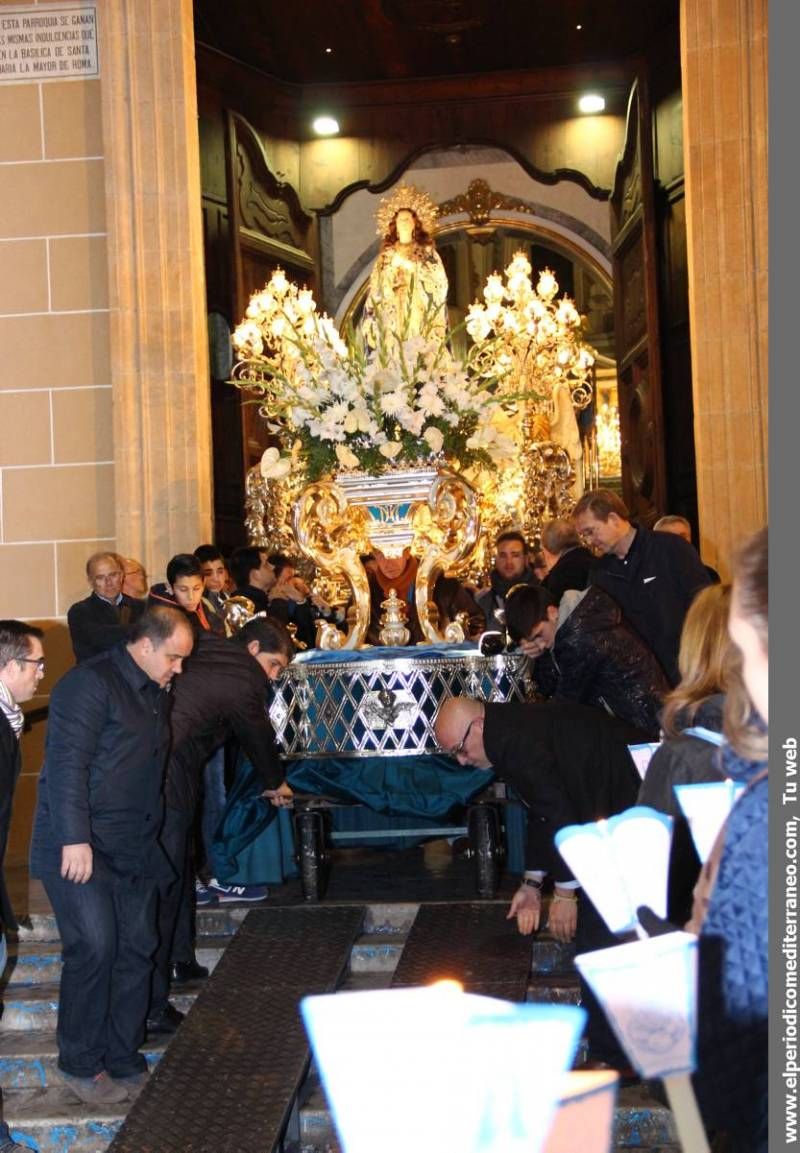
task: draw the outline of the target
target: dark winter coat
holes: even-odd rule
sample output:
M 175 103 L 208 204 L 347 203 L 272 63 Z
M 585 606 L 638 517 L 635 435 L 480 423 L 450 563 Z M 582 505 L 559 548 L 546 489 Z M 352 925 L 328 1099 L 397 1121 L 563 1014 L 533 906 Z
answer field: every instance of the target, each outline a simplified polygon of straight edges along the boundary
M 638 526 L 627 556 L 621 559 L 612 554 L 599 557 L 592 571 L 592 583 L 607 591 L 619 605 L 625 618 L 653 652 L 664 670 L 671 685 L 677 684 L 679 679 L 677 663 L 680 636 L 686 612 L 698 591 L 712 583 L 695 549 L 675 534 L 651 531 Z
M 601 588 L 593 587 L 586 591 L 573 609 L 568 612 L 567 601 L 563 601 L 553 649 L 534 661 L 533 676 L 537 690 L 544 696 L 603 708 L 640 731 L 643 738 L 657 739 L 659 732 L 659 714 L 669 686 L 659 663 L 640 637 L 623 621 L 621 608 Z
M 10 827 L 14 792 L 21 768 L 21 755 L 19 741 L 5 716 L 0 710 L 0 932 L 3 928 L 15 930 L 18 926 L 6 888 L 2 869 Z
M 690 917 L 692 906 L 692 894 L 700 869 L 700 863 L 687 822 L 677 801 L 673 786 L 717 781 L 722 779 L 721 750 L 718 745 L 700 737 L 681 734 L 664 740 L 652 758 L 639 791 L 638 803 L 672 816 L 674 821 L 669 870 L 668 916 L 673 923 L 683 925 Z M 722 732 L 724 694 L 715 694 L 698 708 L 691 722 L 685 717 L 677 717 L 676 728 L 702 727 L 717 733 Z
M 162 821 L 162 780 L 169 743 L 168 710 L 169 696 L 136 664 L 123 643 L 71 669 L 54 687 L 50 699 L 44 764 L 41 770 L 31 846 L 31 873 L 37 878 L 60 871 L 62 846 L 89 843 L 93 850 L 95 872 L 170 878 L 173 872 L 155 841 Z
M 560 601 L 563 593 L 569 589 L 583 590 L 589 584 L 590 573 L 595 563 L 595 558 L 589 549 L 583 546 L 576 546 L 563 553 L 541 582 L 543 586 L 551 595 L 557 605 Z
M 171 808 L 193 812 L 200 791 L 203 766 L 231 734 L 235 735 L 244 752 L 260 774 L 264 788 L 275 788 L 283 781 L 283 775 L 267 710 L 268 679 L 259 664 L 242 644 L 207 633 L 199 638 L 182 674 L 175 680 L 170 721 L 172 739 L 165 786 L 166 803 Z
M 723 851 L 700 938 L 698 985 L 698 1068 L 694 1081 L 706 1125 L 730 1131 L 737 1153 L 767 1153 L 768 925 L 768 777 L 764 777 L 746 791 L 734 805 L 727 823 Z M 750 782 L 765 766 L 741 760 L 727 748 L 723 760 L 724 775 Z
M 80 662 L 107 650 L 127 637 L 130 627 L 146 609 L 145 601 L 132 598 L 123 594 L 119 605 L 114 605 L 93 593 L 89 597 L 72 605 L 68 611 L 67 617 L 70 636 L 76 660 Z
M 558 881 L 572 880 L 572 873 L 555 848 L 554 834 L 566 825 L 605 818 L 634 805 L 640 780 L 626 745 L 637 736 L 627 726 L 596 709 L 573 703 L 486 703 L 483 737 L 486 754 L 499 777 L 513 786 L 528 807 L 528 843 L 526 868 L 542 870 Z

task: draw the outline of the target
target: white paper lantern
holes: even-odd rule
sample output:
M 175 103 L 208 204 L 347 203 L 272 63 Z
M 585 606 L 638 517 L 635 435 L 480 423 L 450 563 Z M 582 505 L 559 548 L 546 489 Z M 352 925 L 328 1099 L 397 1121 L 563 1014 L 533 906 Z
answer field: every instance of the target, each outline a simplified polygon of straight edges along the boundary
M 641 905 L 648 905 L 659 916 L 666 916 L 667 886 L 672 824 L 671 817 L 645 806 L 636 806 L 606 820 L 564 827 L 555 836 L 556 847 L 612 932 L 625 932 L 637 928 L 636 910 Z
M 678 801 L 687 821 L 698 855 L 703 863 L 708 859 L 714 843 L 734 804 L 745 788 L 745 784 L 727 779 L 723 781 L 673 786 Z
M 563 1074 L 573 1061 L 586 1013 L 572 1006 L 519 1005 L 434 986 L 419 988 L 317 996 L 304 999 L 301 1008 L 343 1149 L 348 1153 L 439 1153 L 446 1148 L 464 1153 L 538 1153 L 547 1134 L 561 1090 Z

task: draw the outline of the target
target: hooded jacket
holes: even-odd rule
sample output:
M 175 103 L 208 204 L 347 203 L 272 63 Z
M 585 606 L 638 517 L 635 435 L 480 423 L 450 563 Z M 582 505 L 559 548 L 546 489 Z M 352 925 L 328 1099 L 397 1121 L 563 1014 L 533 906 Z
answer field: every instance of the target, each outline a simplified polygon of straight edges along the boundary
M 640 638 L 624 621 L 620 607 L 600 588 L 592 587 L 581 592 L 567 590 L 561 600 L 553 649 L 535 660 L 533 676 L 538 691 L 544 696 L 603 708 L 652 739 L 657 739 L 659 732 L 659 716 L 665 694 L 669 691 L 668 682 L 654 655 Z

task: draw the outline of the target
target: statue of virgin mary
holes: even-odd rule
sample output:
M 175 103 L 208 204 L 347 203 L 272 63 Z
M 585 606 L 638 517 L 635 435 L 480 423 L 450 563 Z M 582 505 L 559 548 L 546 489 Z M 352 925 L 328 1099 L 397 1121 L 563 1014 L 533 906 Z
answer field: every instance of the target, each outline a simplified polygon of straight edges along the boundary
M 392 342 L 419 335 L 442 343 L 446 339 L 448 322 L 447 303 L 448 282 L 443 264 L 434 246 L 432 236 L 437 210 L 427 193 L 411 185 L 401 185 L 391 196 L 382 199 L 377 215 L 378 233 L 382 240 L 380 251 L 372 270 L 361 323 L 361 331 L 368 349 L 392 351 Z

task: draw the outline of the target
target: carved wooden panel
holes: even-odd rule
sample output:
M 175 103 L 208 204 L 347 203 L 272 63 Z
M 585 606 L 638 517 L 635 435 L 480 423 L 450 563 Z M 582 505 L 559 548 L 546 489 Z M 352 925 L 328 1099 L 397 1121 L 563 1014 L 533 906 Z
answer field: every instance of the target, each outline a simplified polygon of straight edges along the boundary
M 270 170 L 258 135 L 245 119 L 234 113 L 231 117 L 232 142 L 235 158 L 233 175 L 238 227 L 250 230 L 262 236 L 293 247 L 305 253 L 308 247 L 311 218 L 302 208 L 296 192 L 290 184 L 280 181 Z
M 632 513 L 647 524 L 666 511 L 666 478 L 664 460 L 664 419 L 662 399 L 654 183 L 651 142 L 652 126 L 646 91 L 641 79 L 634 83 L 629 102 L 625 145 L 617 170 L 611 202 L 613 256 L 619 392 L 623 495 Z

